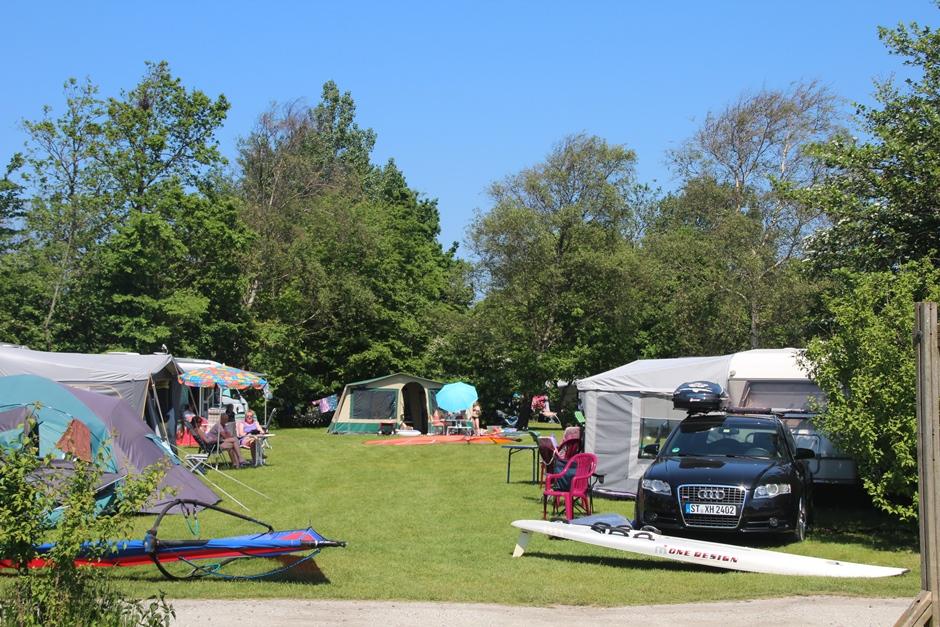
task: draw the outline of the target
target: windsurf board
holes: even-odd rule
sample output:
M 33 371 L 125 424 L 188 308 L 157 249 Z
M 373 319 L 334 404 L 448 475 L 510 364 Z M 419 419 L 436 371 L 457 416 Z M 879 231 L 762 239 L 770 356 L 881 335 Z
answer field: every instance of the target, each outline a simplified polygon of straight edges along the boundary
M 591 527 L 539 520 L 517 520 L 511 524 L 522 531 L 512 556 L 522 556 L 531 537 L 535 533 L 613 549 L 693 564 L 725 569 L 771 574 L 807 576 L 875 578 L 902 575 L 908 569 L 854 563 L 699 540 L 667 536 L 652 531 L 636 530 L 619 527 L 598 531 Z

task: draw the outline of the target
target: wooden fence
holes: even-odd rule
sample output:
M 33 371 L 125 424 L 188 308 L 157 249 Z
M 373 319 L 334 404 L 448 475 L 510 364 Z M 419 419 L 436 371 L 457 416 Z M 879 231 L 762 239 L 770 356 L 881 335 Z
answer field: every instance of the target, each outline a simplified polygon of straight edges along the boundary
M 938 524 L 940 520 L 940 479 L 938 475 L 940 460 L 940 348 L 938 344 L 938 304 L 934 303 L 916 303 L 913 341 L 917 359 L 917 400 L 919 491 L 919 517 L 922 590 L 895 624 L 895 627 L 909 627 L 925 625 L 940 627 L 940 542 Z

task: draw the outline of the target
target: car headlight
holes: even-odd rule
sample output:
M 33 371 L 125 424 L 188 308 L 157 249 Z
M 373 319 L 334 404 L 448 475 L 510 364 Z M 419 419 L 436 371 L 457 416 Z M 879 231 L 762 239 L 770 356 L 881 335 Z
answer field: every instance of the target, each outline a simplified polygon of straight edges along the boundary
M 754 493 L 754 498 L 771 498 L 779 495 L 791 493 L 791 485 L 788 483 L 768 483 L 757 487 Z
M 671 494 L 671 487 L 667 482 L 656 479 L 643 479 L 642 484 L 643 489 L 659 494 Z

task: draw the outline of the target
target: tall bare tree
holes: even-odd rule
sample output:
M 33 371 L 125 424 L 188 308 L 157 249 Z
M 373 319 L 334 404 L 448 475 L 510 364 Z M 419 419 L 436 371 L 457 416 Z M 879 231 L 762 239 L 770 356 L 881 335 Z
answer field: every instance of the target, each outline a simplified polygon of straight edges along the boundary
M 722 248 L 727 262 L 721 277 L 716 277 L 719 287 L 738 301 L 748 319 L 750 347 L 761 346 L 761 330 L 771 313 L 768 308 L 775 300 L 770 292 L 778 278 L 787 273 L 790 262 L 801 256 L 807 236 L 822 225 L 824 218 L 818 208 L 795 201 L 790 190 L 813 185 L 824 173 L 824 165 L 807 152 L 808 145 L 842 134 L 837 98 L 824 86 L 816 82 L 795 83 L 787 90 L 762 90 L 754 94 L 746 94 L 720 112 L 708 114 L 698 131 L 671 155 L 675 170 L 686 181 L 707 180 L 729 189 L 728 203 L 710 235 L 733 232 Z
M 52 325 L 64 291 L 68 289 L 78 268 L 81 257 L 107 230 L 113 216 L 99 163 L 102 146 L 103 105 L 97 97 L 97 88 L 91 83 L 70 79 L 65 83 L 66 106 L 60 117 L 53 117 L 51 107 L 45 107 L 42 118 L 36 121 L 23 121 L 29 139 L 28 146 L 29 180 L 35 193 L 27 219 L 30 231 L 48 266 L 48 292 L 42 328 L 43 337 L 47 350 L 52 347 Z

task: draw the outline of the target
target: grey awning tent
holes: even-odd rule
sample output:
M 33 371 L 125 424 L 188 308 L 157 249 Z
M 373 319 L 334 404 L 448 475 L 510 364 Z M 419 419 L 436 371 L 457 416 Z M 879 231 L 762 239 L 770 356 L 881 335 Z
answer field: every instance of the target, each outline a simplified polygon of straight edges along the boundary
M 0 376 L 20 374 L 33 374 L 76 387 L 122 398 L 128 402 L 138 416 L 146 417 L 149 402 L 156 402 L 151 397 L 157 390 L 166 391 L 159 400 L 160 408 L 165 415 L 170 408 L 179 405 L 179 385 L 177 378 L 179 371 L 171 355 L 165 354 L 144 355 L 134 354 L 90 354 L 35 351 L 27 348 L 7 346 L 0 346 Z
M 751 350 L 728 355 L 639 360 L 576 382 L 582 409 L 586 418 L 585 449 L 598 455 L 598 474 L 605 475 L 604 487 L 614 491 L 635 492 L 639 479 L 654 457 L 644 453 L 643 448 L 648 443 L 659 443 L 686 414 L 672 408 L 671 397 L 676 387 L 688 381 L 705 380 L 720 384 L 729 396 L 729 405 L 801 410 L 809 408 L 811 399 L 822 400 L 823 394 L 808 377 L 801 363 L 801 350 L 792 348 Z M 832 481 L 847 481 L 854 477 L 854 466 L 832 449 L 831 444 L 807 425 L 805 434 L 794 432 L 798 445 L 816 449 L 822 456 L 814 470 L 819 477 L 830 476 Z

